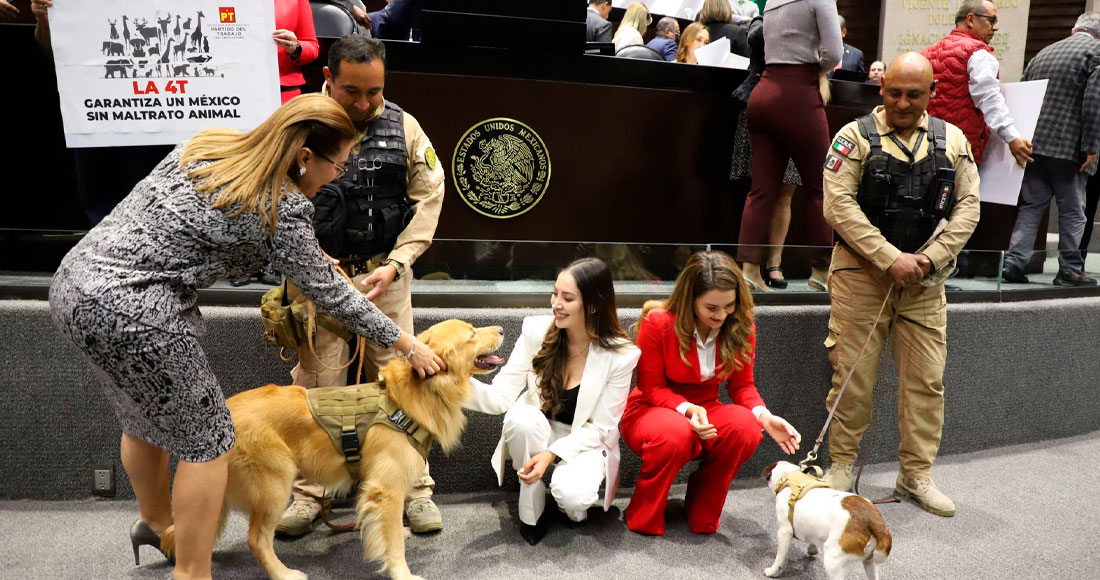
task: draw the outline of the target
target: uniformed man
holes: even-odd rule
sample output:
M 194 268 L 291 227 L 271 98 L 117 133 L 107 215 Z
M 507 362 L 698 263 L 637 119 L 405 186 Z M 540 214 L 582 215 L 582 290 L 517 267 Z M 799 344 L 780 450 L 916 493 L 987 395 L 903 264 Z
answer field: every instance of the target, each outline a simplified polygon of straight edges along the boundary
M 323 91 L 342 105 L 362 134 L 347 160 L 332 160 L 345 174 L 319 192 L 315 198 L 314 228 L 321 246 L 381 310 L 407 332 L 413 333 L 411 294 L 412 264 L 429 247 L 436 229 L 444 195 L 444 172 L 430 141 L 415 118 L 383 97 L 386 67 L 384 43 L 354 34 L 338 39 L 329 50 Z M 298 350 L 299 364 L 291 371 L 294 384 L 309 388 L 347 385 L 347 370 L 338 368 L 348 362 L 352 352 L 337 322 L 321 315 L 316 330 L 313 353 L 307 348 Z M 308 533 L 321 508 L 315 498 L 324 495 L 321 488 L 300 480 L 295 483 L 294 500 L 279 523 L 276 531 L 293 536 Z M 411 531 L 420 533 L 442 529 L 441 515 L 431 498 L 434 483 L 426 468 L 405 505 Z M 362 381 L 375 381 L 379 369 L 394 356 L 394 351 L 368 346 Z M 291 299 L 297 292 L 290 288 Z
M 831 312 L 826 345 L 834 371 L 827 406 L 832 405 L 864 342 L 874 332 L 843 395 L 830 429 L 829 449 L 832 462 L 825 479 L 834 489 L 849 490 L 861 438 L 869 423 L 874 385 L 883 344 L 889 334 L 899 379 L 900 472 L 896 484 L 897 494 L 915 499 L 924 509 L 940 516 L 953 516 L 956 505 L 935 487 L 930 470 L 938 451 L 943 426 L 943 376 L 946 353 L 946 302 L 943 282 L 953 272 L 955 259 L 972 233 L 979 219 L 978 174 L 971 149 L 961 129 L 925 114 L 934 89 L 932 67 L 926 58 L 914 52 L 898 56 L 887 69 L 882 88 L 883 104 L 867 116 L 845 126 L 835 137 L 824 166 L 824 215 L 840 238 L 834 250 L 829 277 Z M 876 325 L 875 317 L 885 300 L 888 306 Z

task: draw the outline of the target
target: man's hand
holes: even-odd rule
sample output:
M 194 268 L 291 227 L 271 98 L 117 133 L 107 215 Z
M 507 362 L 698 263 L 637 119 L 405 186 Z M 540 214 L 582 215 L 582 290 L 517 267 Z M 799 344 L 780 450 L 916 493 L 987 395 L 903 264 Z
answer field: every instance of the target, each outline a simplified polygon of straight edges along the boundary
M 917 260 L 922 272 L 922 279 L 930 273 L 933 267 L 931 260 L 924 254 L 916 254 Z
M 548 450 L 536 454 L 526 461 L 523 466 L 518 472 L 519 479 L 528 485 L 532 485 L 542 479 L 546 469 L 551 462 L 556 458 L 555 454 Z
M 15 6 L 4 0 L 0 0 L 0 19 L 7 20 L 14 20 L 20 12 Z
M 357 6 L 353 6 L 352 11 L 353 18 L 361 27 L 370 28 L 371 24 L 371 18 L 363 9 Z
M 1034 161 L 1031 156 L 1033 150 L 1031 141 L 1023 137 L 1020 137 L 1008 144 L 1011 153 L 1020 167 L 1026 167 L 1026 163 Z
M 1079 172 L 1083 173 L 1096 161 L 1097 157 L 1097 153 L 1086 153 L 1086 160 L 1080 168 Z
M 685 410 L 685 414 L 688 418 L 691 425 L 701 440 L 708 440 L 717 437 L 717 429 L 708 421 L 706 409 L 702 406 L 694 405 Z
M 373 302 L 381 293 L 385 292 L 392 283 L 397 273 L 396 267 L 390 264 L 385 264 L 375 269 L 365 278 L 360 283 L 365 287 L 373 287 L 366 293 L 366 298 Z
M 923 278 L 925 271 L 922 265 L 922 258 L 929 268 L 931 264 L 926 256 L 906 253 L 902 253 L 888 269 L 889 274 L 893 279 L 896 286 L 903 288 L 909 284 L 917 283 Z

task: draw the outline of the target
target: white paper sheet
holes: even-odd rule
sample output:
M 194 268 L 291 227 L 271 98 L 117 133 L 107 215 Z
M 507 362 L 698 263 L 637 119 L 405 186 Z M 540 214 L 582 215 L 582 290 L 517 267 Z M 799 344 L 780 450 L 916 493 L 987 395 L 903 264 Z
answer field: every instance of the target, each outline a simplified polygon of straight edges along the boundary
M 746 70 L 749 65 L 749 59 L 742 56 L 730 53 L 730 42 L 728 38 L 724 37 L 710 43 L 705 46 L 695 50 L 694 54 L 699 64 L 709 66 L 713 66 Z
M 979 171 L 980 179 L 980 201 L 1016 206 L 1018 202 L 1024 171 L 1016 162 L 1007 145 L 996 134 L 990 134 Z M 1000 88 L 1017 129 L 1023 137 L 1029 139 L 1033 137 L 1048 81 L 1044 80 L 1003 84 Z
M 207 0 L 81 0 L 77 2 L 59 2 L 49 12 L 59 96 L 68 147 L 176 144 L 204 128 L 223 127 L 250 131 L 280 105 L 277 49 L 270 36 L 274 28 L 274 12 L 270 0 L 236 0 L 230 3 Z

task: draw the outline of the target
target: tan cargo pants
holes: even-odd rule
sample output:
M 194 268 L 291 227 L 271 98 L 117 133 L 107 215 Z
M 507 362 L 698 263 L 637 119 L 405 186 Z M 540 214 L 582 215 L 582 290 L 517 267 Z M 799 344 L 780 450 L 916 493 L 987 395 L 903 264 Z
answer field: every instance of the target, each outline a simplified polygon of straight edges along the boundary
M 877 376 L 881 352 L 888 335 L 899 380 L 897 419 L 900 433 L 898 456 L 902 472 L 914 476 L 928 476 L 939 449 L 944 415 L 944 389 L 942 381 L 946 357 L 946 300 L 944 286 L 926 287 L 919 284 L 893 290 L 878 325 L 874 321 L 892 283 L 891 277 L 845 246 L 838 244 L 834 250 L 829 277 L 831 312 L 825 344 L 833 367 L 832 388 L 827 398 L 827 409 L 831 407 L 864 342 L 873 329 L 873 335 L 843 395 L 829 432 L 829 452 L 833 462 L 854 464 L 859 451 L 860 441 L 870 422 L 873 389 Z M 891 328 L 895 311 L 898 318 Z
M 292 371 L 293 384 L 307 388 L 341 386 L 347 385 L 347 369 L 333 370 L 347 363 L 351 355 L 350 345 L 335 334 L 318 324 L 314 338 L 314 353 L 307 346 L 298 350 L 299 362 Z M 411 299 L 411 286 L 412 272 L 411 267 L 401 278 L 391 284 L 373 303 L 407 333 L 414 333 Z M 367 343 L 362 378 L 365 382 L 376 380 L 379 371 L 394 355 L 393 351 Z M 408 499 L 432 497 L 435 482 L 431 477 L 426 463 L 422 477 L 414 483 Z M 293 492 L 294 499 L 302 499 L 308 496 L 322 497 L 324 488 L 300 478 L 295 481 Z M 352 280 L 358 288 L 365 293 L 371 289 L 360 284 L 370 272 L 356 275 Z M 291 284 L 287 296 L 292 300 L 300 294 Z M 342 326 L 339 322 L 329 318 L 334 325 Z

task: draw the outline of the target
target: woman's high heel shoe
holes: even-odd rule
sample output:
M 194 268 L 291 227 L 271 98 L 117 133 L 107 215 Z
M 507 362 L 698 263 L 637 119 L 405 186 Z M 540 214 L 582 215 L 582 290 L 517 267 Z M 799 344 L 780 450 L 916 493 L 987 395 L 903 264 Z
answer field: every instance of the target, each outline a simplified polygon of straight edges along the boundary
M 139 547 L 143 545 L 152 546 L 162 553 L 170 563 L 174 564 L 174 526 L 169 526 L 162 534 L 158 534 L 142 520 L 138 519 L 131 528 L 130 535 L 134 553 L 135 561 L 135 565 L 140 565 L 139 554 Z M 169 549 L 165 549 L 165 538 L 169 538 Z

